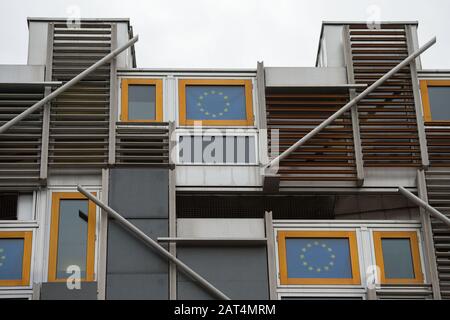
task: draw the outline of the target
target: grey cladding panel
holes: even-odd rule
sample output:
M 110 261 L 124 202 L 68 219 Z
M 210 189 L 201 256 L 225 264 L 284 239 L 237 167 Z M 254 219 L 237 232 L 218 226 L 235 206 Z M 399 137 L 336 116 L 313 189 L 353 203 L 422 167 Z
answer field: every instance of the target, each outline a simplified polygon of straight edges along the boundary
M 149 247 L 113 221 L 110 220 L 108 232 L 107 282 L 106 294 L 108 299 L 168 299 L 168 262 Z M 168 219 L 130 219 L 128 220 L 154 240 L 159 236 L 167 236 L 168 232 Z
M 109 202 L 111 207 L 126 218 L 168 218 L 168 169 L 142 168 L 116 168 L 110 170 L 110 185 Z
M 209 281 L 232 299 L 268 299 L 268 278 L 267 267 L 266 246 L 262 247 L 177 247 L 178 257 L 185 263 Z M 202 299 L 211 299 L 213 298 L 203 289 L 183 275 L 179 273 L 178 280 L 178 298 L 191 300 Z
M 164 300 L 168 299 L 168 273 L 159 273 L 155 274 L 114 274 L 108 276 L 107 286 L 106 290 L 107 294 L 107 299 L 111 300 L 115 300 L 119 299 L 124 300 Z
M 107 299 L 168 299 L 168 262 L 128 231 L 111 220 L 108 229 L 107 284 L 106 291 Z M 111 207 L 142 231 L 154 240 L 161 236 L 168 236 L 168 169 L 150 168 L 115 168 L 110 170 L 110 180 L 109 203 Z
M 50 283 L 42 283 L 40 291 L 40 300 L 97 300 L 97 282 L 81 282 L 81 288 L 77 289 L 69 290 L 65 282 L 52 282 Z
M 107 268 L 108 275 L 118 273 L 155 273 L 168 272 L 168 265 L 166 260 L 161 257 L 151 248 L 147 246 L 128 231 L 114 222 L 110 220 L 108 230 L 108 245 Z M 168 235 L 168 219 L 129 219 L 129 221 L 154 240 L 158 237 Z

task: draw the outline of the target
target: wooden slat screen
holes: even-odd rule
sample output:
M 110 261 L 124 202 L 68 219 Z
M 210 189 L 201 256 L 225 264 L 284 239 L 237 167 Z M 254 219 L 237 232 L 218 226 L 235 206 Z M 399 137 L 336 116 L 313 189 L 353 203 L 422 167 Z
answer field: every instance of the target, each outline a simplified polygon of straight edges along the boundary
M 279 172 L 281 180 L 298 181 L 306 180 L 313 181 L 349 181 L 356 180 L 356 173 L 354 155 L 354 147 L 351 116 L 349 111 L 342 116 L 281 162 Z M 304 91 L 290 91 L 282 92 L 266 88 L 266 102 L 269 145 L 269 154 L 273 143 L 271 130 L 279 129 L 279 152 L 281 153 L 305 135 L 347 103 L 349 98 L 348 92 L 337 92 L 331 89 Z
M 110 65 L 107 64 L 99 68 L 77 84 L 56 98 L 52 103 L 50 121 L 49 162 L 49 167 L 101 167 L 107 164 L 108 156 L 109 109 L 110 83 Z M 65 83 L 111 52 L 111 24 L 103 23 L 82 23 L 79 29 L 69 28 L 63 23 L 56 23 L 54 30 L 53 57 L 52 76 L 54 81 L 61 81 Z
M 160 165 L 169 165 L 169 131 L 167 123 L 156 124 L 128 123 L 119 124 L 119 123 L 116 130 L 116 165 L 141 165 L 145 166 Z
M 24 185 L 35 186 L 39 185 L 42 126 L 42 109 L 39 110 L 30 115 L 19 122 L 0 135 L 0 185 Z M 44 95 L 43 88 L 18 88 L 0 88 L 0 125 L 2 125 L 16 116 L 43 98 Z
M 362 146 L 363 159 L 365 167 L 414 167 L 421 165 L 421 161 L 411 76 L 409 66 L 404 68 L 358 104 L 358 108 Z M 381 77 L 408 56 L 406 32 L 404 25 L 382 24 L 380 29 L 370 29 L 364 24 L 354 24 L 349 26 L 351 49 L 355 82 L 359 84 L 371 84 Z M 356 93 L 360 93 L 363 89 L 359 89 Z
M 430 122 L 425 122 L 425 128 L 429 160 L 430 162 L 430 166 L 441 167 L 450 167 L 450 127 L 448 123 Z

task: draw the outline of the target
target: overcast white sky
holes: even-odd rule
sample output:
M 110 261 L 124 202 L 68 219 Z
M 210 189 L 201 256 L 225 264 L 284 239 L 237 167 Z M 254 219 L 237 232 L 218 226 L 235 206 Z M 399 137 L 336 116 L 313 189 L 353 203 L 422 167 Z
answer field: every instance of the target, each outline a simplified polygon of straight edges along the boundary
M 266 66 L 314 66 L 321 23 L 324 20 L 358 20 L 365 21 L 378 17 L 382 20 L 419 21 L 419 38 L 421 45 L 436 34 L 439 42 L 422 56 L 423 68 L 450 69 L 450 37 L 448 33 L 450 29 L 450 0 L 315 0 L 311 1 L 291 0 L 79 0 L 16 0 L 10 1 L 0 0 L 0 64 L 26 64 L 28 40 L 26 17 L 64 17 L 73 14 L 74 5 L 79 9 L 82 17 L 130 18 L 135 32 L 141 36 L 136 46 L 138 67 L 225 67 L 254 68 L 258 60 L 263 60 Z

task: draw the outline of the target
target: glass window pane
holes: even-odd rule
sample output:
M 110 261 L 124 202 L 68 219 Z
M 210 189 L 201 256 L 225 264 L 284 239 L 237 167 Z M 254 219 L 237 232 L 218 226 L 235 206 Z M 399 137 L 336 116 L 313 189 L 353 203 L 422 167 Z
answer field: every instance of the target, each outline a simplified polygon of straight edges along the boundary
M 443 120 L 450 120 L 450 87 L 437 87 L 429 86 L 428 89 L 430 106 L 431 112 L 432 120 L 436 121 Z
M 297 239 L 286 239 L 286 246 L 287 268 L 288 278 L 341 278 L 345 279 L 352 278 L 352 272 L 349 240 L 345 238 L 299 238 Z
M 0 280 L 18 280 L 22 279 L 22 270 L 24 247 L 24 239 L 14 239 L 0 239 Z
M 80 200 L 64 199 L 60 201 L 58 240 L 57 263 L 57 278 L 67 278 L 68 274 L 66 272 L 69 265 L 76 265 L 80 267 L 82 279 L 86 276 L 87 235 L 88 223 L 87 224 L 88 210 L 88 200 Z
M 404 239 L 398 238 L 392 238 L 390 239 L 386 238 L 382 240 L 382 250 L 383 254 L 384 266 L 385 277 L 389 279 L 415 279 L 414 273 L 410 242 L 409 238 Z
M 186 86 L 186 115 L 187 119 L 196 120 L 246 120 L 246 111 L 245 88 L 244 86 Z
M 128 120 L 156 120 L 156 89 L 154 85 L 128 85 Z

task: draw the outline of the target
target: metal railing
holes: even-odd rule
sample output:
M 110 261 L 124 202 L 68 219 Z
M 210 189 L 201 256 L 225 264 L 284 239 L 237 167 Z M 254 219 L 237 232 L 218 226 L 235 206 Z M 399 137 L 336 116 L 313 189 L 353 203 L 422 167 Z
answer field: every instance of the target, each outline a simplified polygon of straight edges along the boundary
M 278 156 L 269 162 L 264 168 L 269 169 L 274 166 L 278 166 L 281 161 L 313 137 L 354 106 L 395 74 L 400 70 L 411 63 L 412 61 L 429 48 L 436 43 L 436 37 L 434 37 L 420 48 L 414 52 L 383 76 L 358 95 L 315 128 L 300 139 Z

